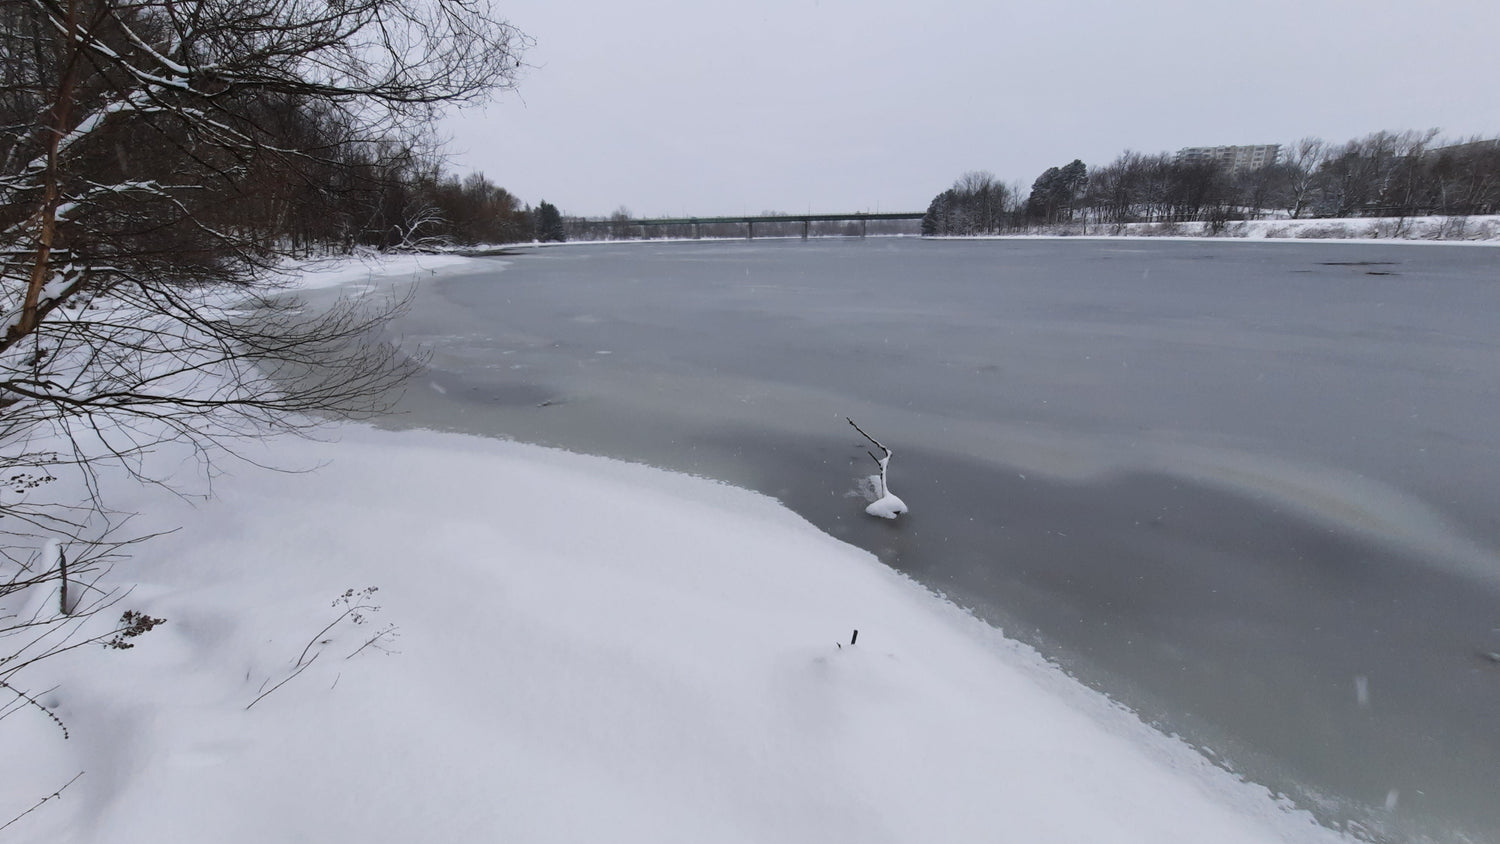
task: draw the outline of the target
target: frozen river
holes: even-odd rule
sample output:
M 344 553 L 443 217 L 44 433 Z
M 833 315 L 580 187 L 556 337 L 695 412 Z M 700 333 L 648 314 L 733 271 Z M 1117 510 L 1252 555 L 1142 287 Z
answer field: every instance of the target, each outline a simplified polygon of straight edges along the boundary
M 387 423 L 510 437 L 698 473 L 761 491 L 1038 648 L 1083 679 L 1336 824 L 1352 820 L 1393 835 L 1500 840 L 1500 656 L 1500 442 L 1500 249 L 1312 243 L 1081 241 L 944 242 L 873 239 L 573 246 L 495 259 L 493 270 L 430 283 L 397 327 L 405 345 L 429 349 L 432 361 Z M 846 414 L 894 449 L 890 483 L 912 512 L 893 524 L 863 515 L 862 480 L 875 470 Z M 861 636 L 879 636 L 879 618 L 860 620 Z

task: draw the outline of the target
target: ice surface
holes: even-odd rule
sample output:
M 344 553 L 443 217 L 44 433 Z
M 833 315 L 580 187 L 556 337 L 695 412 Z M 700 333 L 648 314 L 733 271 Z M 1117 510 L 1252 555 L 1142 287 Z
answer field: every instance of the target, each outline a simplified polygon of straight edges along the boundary
M 502 275 L 469 274 L 426 290 L 394 333 L 431 347 L 428 337 L 464 338 L 433 365 L 449 396 L 412 390 L 401 414 L 379 424 L 512 437 L 634 459 L 752 487 L 780 499 L 824 531 L 865 548 L 1064 661 L 1072 671 L 1226 758 L 1234 769 L 1338 820 L 1419 825 L 1441 840 L 1456 823 L 1474 831 L 1500 829 L 1490 782 L 1500 745 L 1483 720 L 1489 666 L 1496 591 L 1495 475 L 1478 471 L 1473 454 L 1496 448 L 1496 395 L 1483 379 L 1496 355 L 1492 248 L 1261 241 L 1173 242 L 1119 239 L 931 243 L 915 239 L 569 247 L 514 259 Z M 896 484 L 920 522 L 872 518 L 860 511 L 882 493 L 844 498 L 872 464 L 843 421 L 849 414 L 899 450 Z M 1354 675 L 1369 676 L 1373 705 L 1362 710 L 1351 687 Z M 1406 793 L 1393 819 L 1381 804 L 1393 783 Z M 616 349 L 607 365 L 588 353 Z

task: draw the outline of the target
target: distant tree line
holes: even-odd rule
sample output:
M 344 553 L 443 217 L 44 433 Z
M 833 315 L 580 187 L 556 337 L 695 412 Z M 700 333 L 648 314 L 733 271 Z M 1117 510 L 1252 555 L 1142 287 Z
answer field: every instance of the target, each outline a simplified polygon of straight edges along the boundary
M 1285 149 L 1276 163 L 1256 168 L 1235 169 L 1216 161 L 1187 159 L 1168 153 L 1146 154 L 1127 151 L 1108 164 L 1090 169 L 1079 160 L 1044 171 L 1026 192 L 1002 184 L 989 172 L 968 172 L 931 201 L 921 227 L 925 235 L 985 234 L 1076 222 L 1107 224 L 1205 222 L 1216 230 L 1231 222 L 1275 215 L 1293 218 L 1451 216 L 1500 214 L 1500 139 L 1439 143 L 1435 131 L 1379 132 L 1338 145 L 1307 137 Z
M 404 145 L 391 141 L 341 152 L 342 160 L 335 160 L 318 176 L 280 187 L 290 195 L 284 198 L 268 197 L 261 224 L 292 253 L 347 252 L 360 246 L 385 251 L 428 251 L 452 247 L 562 239 L 558 209 L 543 200 L 534 209 L 478 171 L 464 176 L 443 172 L 434 155 L 426 154 L 427 144 L 408 140 Z
M 374 209 L 349 245 L 362 245 L 384 250 L 421 250 L 534 241 L 565 241 L 561 212 L 545 200 L 532 209 L 505 189 L 490 182 L 481 172 L 462 177 L 442 173 L 434 166 L 426 170 L 403 173 L 380 184 Z
M 357 170 L 330 194 L 288 210 L 287 233 L 297 251 L 345 252 L 360 246 L 385 251 L 427 251 L 449 247 L 529 241 L 539 238 L 539 219 L 548 204 L 542 203 L 533 209 L 479 172 L 462 177 L 444 173 L 436 166 L 409 159 L 388 161 L 364 173 Z

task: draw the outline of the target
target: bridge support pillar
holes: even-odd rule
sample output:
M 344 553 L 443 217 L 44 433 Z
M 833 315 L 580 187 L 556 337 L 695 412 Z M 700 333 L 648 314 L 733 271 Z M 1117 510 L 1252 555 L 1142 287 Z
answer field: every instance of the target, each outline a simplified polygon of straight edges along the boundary
M 747 221 L 747 240 L 753 240 L 754 225 L 754 221 Z
M 862 239 L 866 237 L 867 225 L 867 219 L 862 218 L 860 222 L 860 236 Z
M 810 221 L 804 219 L 803 224 L 802 240 L 807 240 L 809 237 L 810 225 Z

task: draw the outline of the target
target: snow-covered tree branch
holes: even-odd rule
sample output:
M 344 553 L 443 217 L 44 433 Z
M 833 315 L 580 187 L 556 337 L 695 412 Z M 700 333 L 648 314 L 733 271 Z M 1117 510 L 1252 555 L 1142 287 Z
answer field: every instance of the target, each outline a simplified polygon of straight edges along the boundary
M 880 474 L 872 479 L 877 485 L 877 498 L 866 507 L 867 514 L 887 519 L 893 519 L 909 510 L 902 500 L 891 492 L 888 485 L 888 470 L 892 451 L 865 431 L 850 418 L 846 416 L 846 421 L 872 444 L 883 452 L 878 458 L 873 452 L 867 452 L 879 467 Z
M 527 38 L 477 0 L 0 0 L 0 468 L 7 483 L 77 471 L 90 500 L 75 504 L 0 493 L 0 599 L 70 581 L 68 572 L 38 562 L 36 548 L 49 536 L 77 547 L 73 577 L 98 571 L 120 519 L 106 515 L 93 475 L 100 462 L 118 463 L 144 481 L 159 482 L 142 458 L 165 441 L 187 442 L 202 463 L 266 431 L 307 429 L 317 418 L 361 416 L 380 410 L 415 364 L 379 341 L 377 329 L 405 303 L 398 297 L 307 311 L 278 287 L 276 270 L 310 240 L 348 246 L 369 224 L 368 208 L 350 211 L 347 201 L 423 155 L 433 120 L 444 106 L 476 101 L 514 84 Z M 5 643 L 26 642 L 25 655 L 72 644 L 72 633 L 16 636 L 0 602 L 0 680 L 8 681 L 31 659 Z M 419 206 L 399 231 L 403 239 L 420 244 L 439 215 Z M 24 631 L 69 630 L 65 610 L 22 621 Z M 119 596 L 102 593 L 79 607 L 104 608 Z
M 169 0 L 8 0 L 0 9 L 0 402 L 5 431 L 15 435 L 40 422 L 82 423 L 106 440 L 133 429 L 120 423 L 148 417 L 200 442 L 281 420 L 290 412 L 356 413 L 370 410 L 403 372 L 398 360 L 364 338 L 399 302 L 368 312 L 346 305 L 312 318 L 275 299 L 272 273 L 289 249 L 288 217 L 316 215 L 340 183 L 374 178 L 370 164 L 407 155 L 441 105 L 470 101 L 513 84 L 524 36 L 496 17 L 484 0 L 213 0 L 184 4 Z M 431 214 L 405 222 L 402 239 L 420 238 Z M 231 309 L 226 289 L 242 297 Z

